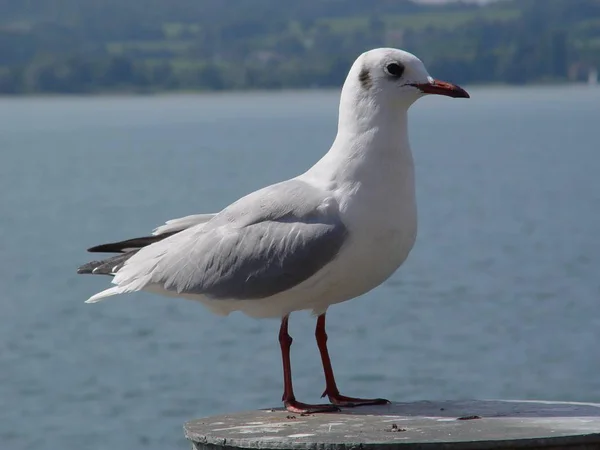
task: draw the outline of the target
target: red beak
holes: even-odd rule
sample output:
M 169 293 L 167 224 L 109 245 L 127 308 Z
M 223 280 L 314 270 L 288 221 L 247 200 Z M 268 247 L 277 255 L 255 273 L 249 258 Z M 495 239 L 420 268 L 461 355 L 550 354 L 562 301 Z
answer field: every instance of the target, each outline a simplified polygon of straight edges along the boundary
M 447 82 L 433 79 L 435 80 L 429 83 L 415 84 L 411 85 L 416 87 L 424 93 L 429 94 L 443 95 L 455 98 L 470 98 L 470 95 L 462 88 L 456 85 Z

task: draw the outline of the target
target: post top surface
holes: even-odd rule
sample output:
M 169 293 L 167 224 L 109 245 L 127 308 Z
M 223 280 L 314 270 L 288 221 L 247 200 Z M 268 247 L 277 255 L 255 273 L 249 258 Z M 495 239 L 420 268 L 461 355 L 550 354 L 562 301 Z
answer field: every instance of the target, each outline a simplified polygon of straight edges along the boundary
M 426 401 L 357 408 L 345 408 L 340 412 L 302 416 L 289 413 L 281 409 L 258 410 L 224 415 L 189 421 L 184 427 L 186 436 L 198 450 L 219 447 L 261 449 L 309 449 L 330 450 L 360 449 L 429 448 L 460 449 L 542 448 L 559 445 L 563 448 L 573 448 L 584 444 L 600 446 L 600 404 L 534 401 Z

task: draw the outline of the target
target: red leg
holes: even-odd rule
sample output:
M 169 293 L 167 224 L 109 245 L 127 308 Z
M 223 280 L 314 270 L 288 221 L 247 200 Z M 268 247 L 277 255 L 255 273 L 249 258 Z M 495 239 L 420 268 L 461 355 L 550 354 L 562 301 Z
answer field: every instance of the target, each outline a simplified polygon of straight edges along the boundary
M 323 397 L 327 396 L 332 403 L 339 406 L 351 407 L 365 405 L 381 405 L 390 403 L 388 400 L 380 398 L 374 399 L 365 399 L 342 396 L 337 387 L 330 359 L 327 347 L 327 341 L 328 337 L 325 330 L 325 313 L 318 317 L 315 334 L 322 361 L 326 382 L 326 388 L 322 396 Z
M 279 339 L 281 348 L 283 365 L 284 387 L 284 391 L 282 399 L 287 410 L 293 413 L 302 414 L 308 414 L 320 412 L 328 412 L 339 411 L 339 408 L 329 404 L 323 405 L 311 405 L 296 401 L 293 390 L 290 357 L 290 350 L 293 339 L 288 333 L 288 316 L 284 316 L 282 320 L 279 335 Z

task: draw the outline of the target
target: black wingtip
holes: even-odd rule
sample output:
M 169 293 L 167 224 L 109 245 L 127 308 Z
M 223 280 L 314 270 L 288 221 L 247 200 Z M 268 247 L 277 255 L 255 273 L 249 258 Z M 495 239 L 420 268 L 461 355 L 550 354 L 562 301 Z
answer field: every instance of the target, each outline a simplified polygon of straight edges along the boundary
M 77 274 L 93 274 L 93 270 L 97 267 L 103 263 L 100 261 L 92 261 L 90 262 L 85 264 L 81 266 L 77 269 Z
M 94 253 L 127 253 L 133 250 L 142 248 L 144 247 L 160 241 L 177 233 L 179 231 L 175 231 L 161 234 L 130 239 L 118 242 L 103 244 L 89 248 L 87 251 Z
M 103 244 L 92 247 L 87 249 L 87 252 L 96 253 L 123 253 L 122 247 L 121 245 L 117 245 L 117 243 L 110 243 L 108 244 Z
M 78 275 L 79 274 L 108 275 L 113 276 L 123 265 L 127 260 L 137 253 L 138 250 L 134 250 L 126 253 L 116 255 L 100 261 L 92 261 L 79 267 L 77 270 Z

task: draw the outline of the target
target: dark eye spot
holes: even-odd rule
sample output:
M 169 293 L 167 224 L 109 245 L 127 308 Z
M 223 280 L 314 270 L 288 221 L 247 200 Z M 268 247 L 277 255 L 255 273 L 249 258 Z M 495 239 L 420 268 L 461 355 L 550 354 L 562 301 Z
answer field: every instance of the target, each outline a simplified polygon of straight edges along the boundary
M 402 76 L 405 70 L 404 66 L 398 63 L 391 63 L 386 66 L 386 72 L 390 75 L 398 78 Z
M 368 70 L 364 67 L 363 67 L 359 75 L 359 80 L 363 88 L 368 90 L 371 86 L 372 85 L 372 81 Z

